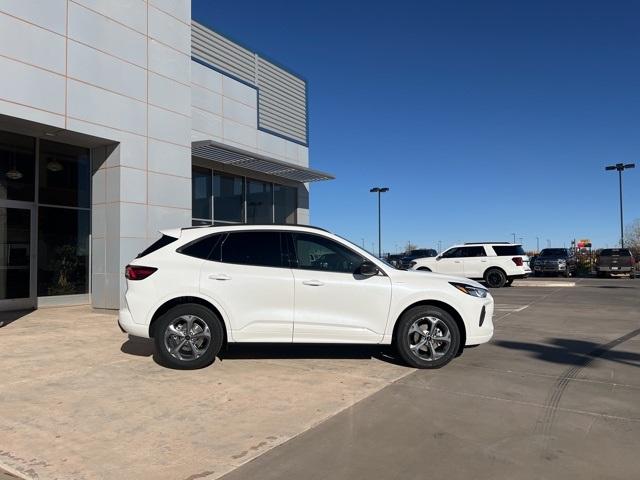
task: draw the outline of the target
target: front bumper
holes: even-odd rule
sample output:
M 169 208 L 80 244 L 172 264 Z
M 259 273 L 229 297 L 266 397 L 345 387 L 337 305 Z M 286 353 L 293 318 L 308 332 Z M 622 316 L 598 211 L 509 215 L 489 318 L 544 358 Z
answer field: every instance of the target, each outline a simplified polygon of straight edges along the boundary
M 492 298 L 483 304 L 481 309 L 477 311 L 477 315 L 476 318 L 472 319 L 471 324 L 466 323 L 467 334 L 465 346 L 478 345 L 490 341 L 494 333 L 493 317 L 494 311 L 494 303 Z
M 138 324 L 133 321 L 133 318 L 128 308 L 123 308 L 119 310 L 118 321 L 118 325 L 123 333 L 126 333 L 138 337 L 149 338 L 149 329 L 147 325 Z

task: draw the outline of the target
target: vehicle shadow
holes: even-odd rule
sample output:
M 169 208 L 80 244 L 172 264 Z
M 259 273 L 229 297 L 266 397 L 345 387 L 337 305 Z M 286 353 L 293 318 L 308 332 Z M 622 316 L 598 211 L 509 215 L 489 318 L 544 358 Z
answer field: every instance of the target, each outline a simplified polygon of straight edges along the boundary
M 14 311 L 0 312 L 0 328 L 4 327 L 25 316 L 33 312 L 33 308 L 28 310 L 20 310 Z
M 376 359 L 392 364 L 406 366 L 397 356 L 393 348 L 387 345 L 354 345 L 332 344 L 292 344 L 270 343 L 231 343 L 222 348 L 219 354 L 219 362 L 254 359 L 360 359 L 365 360 Z M 146 357 L 153 356 L 155 363 L 163 364 L 155 353 L 155 347 L 152 340 L 130 336 L 120 347 L 121 352 L 129 355 Z
M 599 344 L 592 342 L 580 340 L 560 338 L 551 339 L 550 344 L 543 345 L 534 343 L 499 340 L 492 342 L 492 344 L 505 348 L 528 352 L 534 357 L 544 361 L 578 367 L 584 367 L 596 360 L 600 359 L 631 366 L 640 367 L 640 354 L 628 351 L 612 350 L 617 346 L 640 334 L 640 328 L 606 344 Z
M 139 356 L 148 357 L 154 355 L 155 348 L 152 340 L 144 338 L 129 336 L 127 341 L 122 344 L 120 349 L 123 353 L 135 356 Z
M 233 343 L 226 346 L 220 353 L 221 361 L 232 360 L 259 359 L 359 359 L 366 360 L 375 359 L 398 365 L 406 365 L 397 357 L 393 347 L 386 345 L 364 345 L 342 344 L 293 344 L 263 343 L 249 344 Z

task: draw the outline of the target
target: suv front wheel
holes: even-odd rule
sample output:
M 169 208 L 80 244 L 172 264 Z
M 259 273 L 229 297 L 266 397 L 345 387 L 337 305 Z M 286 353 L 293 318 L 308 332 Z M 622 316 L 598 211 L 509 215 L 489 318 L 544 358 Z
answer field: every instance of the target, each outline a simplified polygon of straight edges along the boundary
M 399 321 L 394 342 L 397 350 L 402 359 L 413 368 L 428 369 L 439 368 L 447 364 L 458 352 L 460 345 L 460 331 L 456 322 L 449 313 L 437 307 L 427 306 L 417 306 L 404 313 Z
M 170 367 L 180 369 L 196 369 L 211 365 L 221 348 L 223 339 L 223 331 L 220 319 L 209 309 L 202 305 L 196 304 L 182 304 L 174 307 L 163 314 L 155 324 L 154 341 L 159 360 L 164 364 Z

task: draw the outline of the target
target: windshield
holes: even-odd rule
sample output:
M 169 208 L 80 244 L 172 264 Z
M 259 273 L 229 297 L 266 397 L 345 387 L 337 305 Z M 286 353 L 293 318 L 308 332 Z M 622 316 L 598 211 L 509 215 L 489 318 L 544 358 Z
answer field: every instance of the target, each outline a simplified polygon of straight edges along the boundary
M 567 252 L 566 249 L 560 248 L 552 248 L 550 249 L 543 249 L 540 253 L 540 257 L 550 256 L 551 257 L 556 257 L 567 256 Z
M 366 251 L 368 253 L 387 266 L 394 269 L 400 270 L 400 269 L 390 263 L 386 260 L 382 258 L 378 258 L 374 253 L 370 252 L 366 249 L 361 246 L 359 246 L 355 243 L 341 236 L 334 233 L 333 235 L 334 235 L 342 240 L 355 247 L 358 249 Z
M 600 254 L 600 256 L 615 256 L 626 257 L 630 257 L 631 255 L 630 251 L 625 249 L 603 249 Z

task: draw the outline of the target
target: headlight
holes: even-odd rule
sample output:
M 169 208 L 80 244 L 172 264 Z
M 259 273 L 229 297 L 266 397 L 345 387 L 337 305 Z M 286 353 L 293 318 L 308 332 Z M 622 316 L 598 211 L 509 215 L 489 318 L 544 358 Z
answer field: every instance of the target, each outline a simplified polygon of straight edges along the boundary
M 559 259 L 558 262 L 560 264 L 566 264 L 566 260 L 564 259 Z
M 413 268 L 417 263 L 418 262 L 412 261 L 409 264 L 409 268 Z
M 451 285 L 460 291 L 469 295 L 480 298 L 484 298 L 487 297 L 488 293 L 487 289 L 472 286 L 470 285 L 460 283 L 450 282 Z

